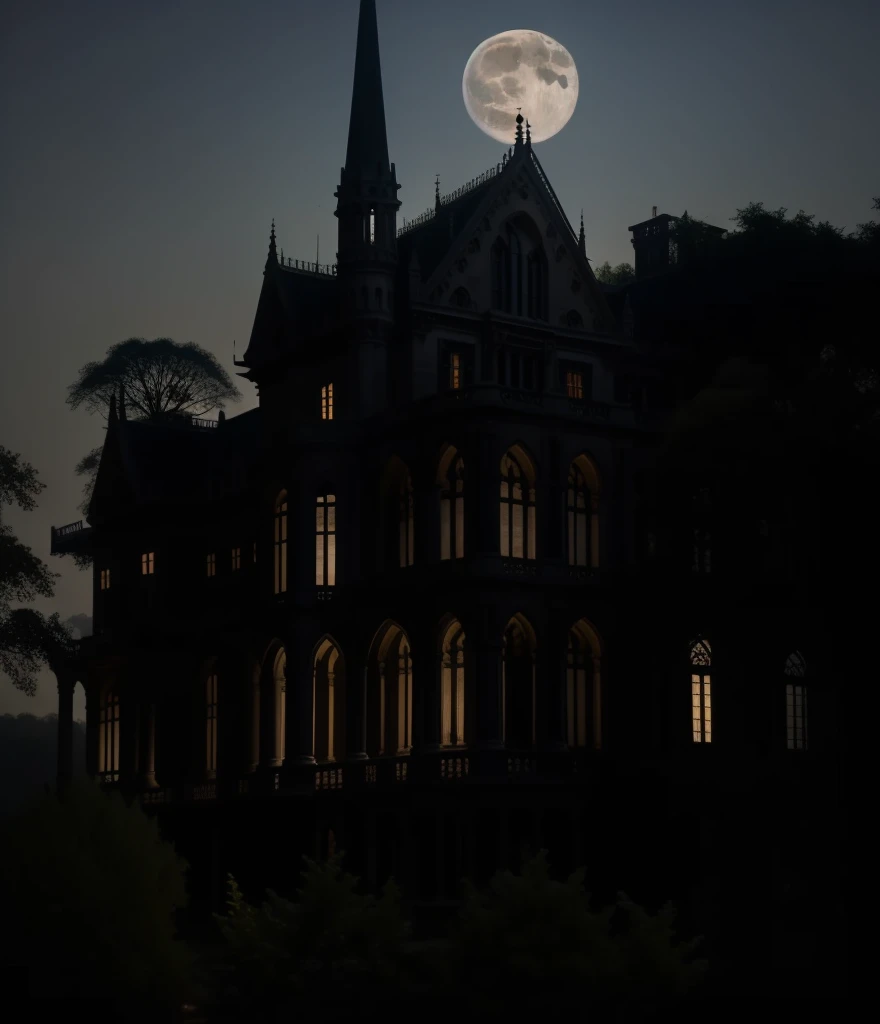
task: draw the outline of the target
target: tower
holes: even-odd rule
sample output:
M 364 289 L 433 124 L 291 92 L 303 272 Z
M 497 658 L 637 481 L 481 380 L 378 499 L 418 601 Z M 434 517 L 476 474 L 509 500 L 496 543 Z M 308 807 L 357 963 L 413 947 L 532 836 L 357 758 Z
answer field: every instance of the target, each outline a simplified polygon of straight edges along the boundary
M 396 265 L 396 215 L 400 205 L 394 164 L 389 162 L 379 49 L 375 0 L 361 0 L 360 7 L 352 101 L 346 158 L 337 192 L 338 243 L 337 262 L 343 303 L 355 321 L 390 322 L 393 318 L 393 283 Z

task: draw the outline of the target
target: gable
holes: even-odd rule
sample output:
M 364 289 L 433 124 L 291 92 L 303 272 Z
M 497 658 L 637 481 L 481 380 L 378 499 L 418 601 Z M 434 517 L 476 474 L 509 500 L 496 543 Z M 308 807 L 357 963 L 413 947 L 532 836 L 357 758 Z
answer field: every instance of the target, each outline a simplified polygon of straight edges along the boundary
M 492 247 L 499 237 L 504 238 L 509 224 L 528 241 L 530 248 L 539 246 L 546 260 L 548 289 L 546 319 L 549 326 L 599 331 L 612 331 L 615 322 L 600 286 L 536 159 L 529 150 L 524 149 L 480 190 L 467 219 L 445 243 L 445 252 L 422 286 L 421 295 L 429 304 L 446 305 L 481 313 L 493 308 L 492 283 Z M 442 206 L 435 219 L 440 221 L 445 210 Z M 455 228 L 454 221 L 448 229 L 450 236 Z

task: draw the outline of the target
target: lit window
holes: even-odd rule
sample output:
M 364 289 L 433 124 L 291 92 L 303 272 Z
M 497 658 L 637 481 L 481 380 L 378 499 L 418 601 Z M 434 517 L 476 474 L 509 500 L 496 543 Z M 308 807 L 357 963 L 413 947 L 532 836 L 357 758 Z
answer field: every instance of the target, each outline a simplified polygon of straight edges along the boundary
M 455 620 L 447 627 L 442 644 L 441 675 L 441 743 L 446 746 L 464 745 L 465 740 L 464 732 L 465 716 L 465 677 L 464 648 L 465 636 L 459 622 Z
M 216 574 L 216 553 L 209 553 L 206 557 L 206 572 L 208 577 L 214 577 Z
M 103 694 L 100 702 L 99 719 L 98 770 L 101 775 L 111 781 L 118 781 L 119 765 L 120 717 L 119 697 L 114 691 L 109 690 Z
M 321 398 L 321 412 L 322 420 L 333 420 L 333 384 L 330 383 L 322 387 Z
M 209 778 L 215 778 L 217 770 L 218 713 L 218 678 L 215 672 L 207 677 L 206 692 L 206 771 Z
M 788 750 L 807 750 L 807 692 L 804 680 L 806 673 L 806 665 L 802 654 L 796 651 L 788 656 L 784 672 L 789 681 L 786 684 L 786 729 Z
M 399 554 L 401 567 L 411 566 L 414 561 L 414 505 L 411 475 L 407 472 L 401 480 L 399 502 Z
M 336 500 L 334 494 L 317 497 L 316 508 L 316 585 L 329 587 L 335 585 L 336 561 Z
M 461 388 L 461 357 L 459 353 L 452 352 L 450 356 L 450 388 L 457 390 Z
M 274 594 L 287 593 L 287 546 L 288 512 L 287 493 L 283 490 L 276 499 L 274 517 Z
M 566 374 L 567 394 L 569 398 L 580 400 L 584 399 L 583 377 L 582 373 L 569 371 Z
M 523 559 L 534 559 L 536 538 L 535 517 L 535 498 L 534 479 L 524 470 L 525 458 L 519 457 L 511 449 L 501 460 L 500 505 L 500 548 L 502 556 Z
M 110 568 L 100 569 L 100 590 L 106 590 L 110 588 L 111 580 Z
M 331 639 L 324 639 L 316 653 L 313 672 L 314 700 L 313 729 L 313 755 L 318 762 L 334 761 L 339 748 L 340 728 L 343 720 L 341 699 L 344 682 L 343 664 L 338 647 Z
M 591 529 L 590 525 L 591 497 L 584 475 L 576 464 L 572 464 L 568 475 L 567 506 L 568 550 L 568 565 L 573 566 L 581 566 L 585 567 L 590 565 L 590 553 L 589 549 Z
M 690 647 L 690 661 L 692 669 L 692 706 L 693 742 L 698 743 L 710 743 L 712 738 L 711 675 L 711 646 L 708 640 L 697 640 Z
M 371 209 L 369 216 L 369 241 L 372 246 L 376 243 L 376 218 L 375 209 Z
M 153 575 L 155 570 L 155 552 L 142 553 L 142 575 Z
M 568 746 L 581 748 L 587 746 L 587 650 L 576 635 L 569 632 L 567 666 L 567 738 Z
M 232 548 L 231 555 L 231 567 L 233 572 L 241 570 L 241 547 Z
M 441 463 L 438 482 L 440 486 L 440 522 L 441 532 L 440 555 L 442 560 L 464 557 L 464 464 L 462 458 L 455 449 L 450 447 Z

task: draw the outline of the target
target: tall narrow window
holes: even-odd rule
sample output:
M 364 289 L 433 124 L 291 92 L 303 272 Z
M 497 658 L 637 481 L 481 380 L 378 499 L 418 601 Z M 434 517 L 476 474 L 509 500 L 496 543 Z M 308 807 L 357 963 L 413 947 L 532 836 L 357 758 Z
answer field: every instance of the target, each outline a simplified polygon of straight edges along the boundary
M 342 752 L 344 740 L 344 717 L 341 698 L 344 691 L 344 663 L 337 646 L 329 637 L 320 644 L 315 656 L 313 672 L 313 755 L 320 762 L 335 760 L 337 755 Z
M 521 559 L 534 559 L 536 534 L 535 521 L 535 499 L 534 478 L 522 453 L 512 449 L 505 454 L 501 462 L 500 501 L 500 550 L 502 556 Z
M 408 753 L 412 745 L 412 665 L 409 645 L 406 639 L 402 638 L 399 648 L 397 670 L 398 675 L 397 684 L 397 753 Z
M 231 568 L 234 573 L 241 569 L 241 547 L 237 547 L 231 549 Z
M 566 682 L 567 736 L 568 746 L 572 748 L 582 748 L 587 746 L 587 661 L 590 656 L 584 644 L 580 642 L 580 638 L 570 633 L 568 641 L 567 673 Z
M 440 552 L 441 560 L 464 558 L 464 465 L 462 457 L 450 445 L 441 461 L 438 479 L 440 490 Z
M 567 393 L 569 398 L 580 400 L 584 399 L 583 376 L 582 372 L 567 371 L 566 376 Z
M 316 508 L 316 585 L 326 587 L 336 586 L 336 499 L 334 493 L 317 497 Z
M 155 571 L 155 552 L 142 553 L 141 568 L 142 566 L 142 575 L 153 575 Z
M 218 678 L 216 673 L 212 672 L 206 679 L 206 772 L 209 779 L 215 778 L 217 770 L 218 713 Z
M 276 500 L 274 514 L 274 594 L 287 593 L 287 552 L 288 530 L 288 499 L 286 491 L 281 491 Z
M 110 588 L 111 580 L 111 573 L 109 568 L 100 569 L 100 574 L 99 578 L 100 584 L 100 588 L 102 591 Z
M 457 620 L 453 620 L 447 628 L 443 639 L 441 659 L 441 743 L 446 746 L 464 745 L 465 705 L 465 676 L 464 653 L 465 634 Z
M 505 305 L 506 310 L 518 316 L 523 316 L 523 269 L 522 265 L 523 259 L 522 247 L 519 233 L 508 224 L 509 282 L 510 280 L 509 293 L 510 301 Z
M 371 245 L 376 245 L 376 214 L 375 209 L 371 209 L 369 217 L 369 241 Z
M 449 385 L 451 389 L 456 390 L 461 389 L 461 354 L 453 351 L 450 355 L 450 378 Z
M 786 685 L 786 726 L 787 746 L 789 750 L 803 751 L 807 749 L 807 690 L 804 680 L 806 673 L 805 660 L 800 652 L 796 651 L 788 656 L 785 667 Z
M 568 561 L 570 566 L 590 566 L 589 548 L 591 496 L 583 474 L 577 465 L 571 464 L 568 479 L 567 522 L 568 530 Z
M 333 382 L 322 387 L 321 400 L 321 412 L 322 420 L 333 420 Z
M 414 503 L 412 482 L 410 474 L 406 472 L 401 479 L 399 497 L 399 547 L 400 567 L 410 567 L 414 561 Z
M 101 697 L 99 712 L 99 733 L 98 766 L 99 773 L 106 779 L 110 781 L 118 781 L 119 773 L 120 713 L 119 696 L 110 688 Z
M 711 665 L 711 645 L 707 639 L 693 641 L 690 650 L 690 660 L 692 671 L 692 706 L 693 742 L 698 743 L 710 743 L 712 738 Z
M 521 615 L 516 615 L 508 624 L 503 635 L 502 650 L 502 736 L 508 748 L 516 750 L 532 746 L 536 740 L 535 723 L 536 700 L 534 635 L 530 625 Z
M 208 577 L 214 577 L 216 574 L 216 553 L 210 553 L 206 555 L 206 573 Z

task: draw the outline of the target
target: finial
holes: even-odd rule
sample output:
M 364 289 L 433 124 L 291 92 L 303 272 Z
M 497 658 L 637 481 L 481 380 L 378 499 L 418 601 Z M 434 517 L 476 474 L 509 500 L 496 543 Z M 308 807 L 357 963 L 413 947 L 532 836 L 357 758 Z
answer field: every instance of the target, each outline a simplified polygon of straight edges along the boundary
M 523 143 L 523 127 L 524 119 L 521 113 L 521 107 L 517 108 L 519 112 L 516 118 L 516 125 L 517 123 L 515 145 L 518 149 Z
M 531 132 L 530 130 L 531 126 L 527 118 L 526 120 L 526 144 L 527 148 L 531 148 Z
M 439 212 L 441 207 L 440 190 L 440 176 L 441 175 L 437 174 L 435 184 L 435 212 Z
M 267 266 L 271 263 L 277 263 L 276 238 L 274 217 L 271 224 L 269 249 L 267 259 Z
M 580 226 L 579 241 L 578 239 L 579 248 L 582 254 L 586 256 L 585 235 L 583 208 L 581 211 Z

